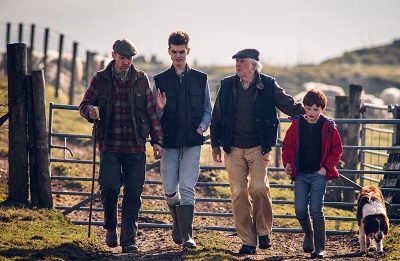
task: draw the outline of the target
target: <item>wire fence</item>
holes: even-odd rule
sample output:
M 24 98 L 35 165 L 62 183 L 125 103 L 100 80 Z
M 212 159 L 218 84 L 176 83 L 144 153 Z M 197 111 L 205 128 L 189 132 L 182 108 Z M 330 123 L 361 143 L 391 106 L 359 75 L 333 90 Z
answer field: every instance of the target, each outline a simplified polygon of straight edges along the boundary
M 12 23 L 0 22 L 0 35 L 3 37 L 0 37 L 0 52 L 6 52 L 8 43 L 17 43 L 22 42 L 26 43 L 30 46 L 32 34 L 32 26 L 34 26 L 34 41 L 33 50 L 39 54 L 43 55 L 45 51 L 45 38 L 46 28 L 48 31 L 48 35 L 47 50 L 54 51 L 59 50 L 59 41 L 60 35 L 64 35 L 64 45 L 63 49 L 64 53 L 68 54 L 72 54 L 73 50 L 73 42 L 79 42 L 68 35 L 55 29 L 50 28 L 45 26 L 34 24 Z M 83 43 L 79 43 L 78 53 L 78 57 L 82 59 L 86 59 L 86 51 L 92 49 Z M 7 28 L 8 24 L 10 25 L 9 41 L 7 44 Z M 101 54 L 102 56 L 107 57 L 107 54 Z M 20 32 L 22 24 L 22 36 Z M 20 40 L 20 36 L 22 37 Z

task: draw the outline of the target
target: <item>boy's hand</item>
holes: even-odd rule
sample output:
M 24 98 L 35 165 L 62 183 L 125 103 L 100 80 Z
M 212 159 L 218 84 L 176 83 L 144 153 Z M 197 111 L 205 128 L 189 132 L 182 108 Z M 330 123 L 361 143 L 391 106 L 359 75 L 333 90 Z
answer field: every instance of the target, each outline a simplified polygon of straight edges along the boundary
M 285 167 L 285 171 L 287 175 L 289 175 L 293 172 L 292 171 L 290 163 L 287 163 Z
M 326 174 L 326 169 L 324 167 L 320 167 L 322 168 L 317 172 L 320 174 L 325 176 Z

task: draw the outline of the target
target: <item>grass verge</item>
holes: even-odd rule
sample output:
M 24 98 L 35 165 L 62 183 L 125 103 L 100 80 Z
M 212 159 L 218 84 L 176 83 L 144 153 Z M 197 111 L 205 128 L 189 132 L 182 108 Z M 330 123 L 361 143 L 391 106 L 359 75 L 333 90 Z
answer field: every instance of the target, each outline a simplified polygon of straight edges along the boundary
M 83 227 L 74 225 L 64 216 L 55 210 L 33 209 L 32 208 L 10 206 L 4 202 L 0 204 L 0 260 L 100 260 L 103 252 L 96 236 L 87 237 L 87 229 Z

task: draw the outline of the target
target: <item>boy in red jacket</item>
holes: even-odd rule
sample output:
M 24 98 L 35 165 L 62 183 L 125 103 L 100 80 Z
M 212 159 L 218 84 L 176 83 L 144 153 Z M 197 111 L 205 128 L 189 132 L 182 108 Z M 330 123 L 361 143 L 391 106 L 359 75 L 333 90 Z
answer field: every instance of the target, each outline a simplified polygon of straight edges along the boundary
M 295 210 L 296 216 L 305 234 L 303 245 L 304 252 L 309 253 L 313 252 L 310 258 L 323 258 L 325 247 L 325 220 L 323 210 L 324 197 L 326 192 L 327 180 L 338 178 L 339 174 L 335 166 L 340 159 L 343 151 L 341 140 L 334 121 L 323 115 L 327 105 L 327 99 L 323 92 L 312 88 L 304 97 L 303 102 L 306 113 L 305 115 L 299 115 L 291 118 L 292 122 L 283 141 L 282 148 L 282 158 L 286 173 L 289 175 L 294 182 L 295 204 Z M 313 221 L 313 227 L 311 225 L 310 215 Z

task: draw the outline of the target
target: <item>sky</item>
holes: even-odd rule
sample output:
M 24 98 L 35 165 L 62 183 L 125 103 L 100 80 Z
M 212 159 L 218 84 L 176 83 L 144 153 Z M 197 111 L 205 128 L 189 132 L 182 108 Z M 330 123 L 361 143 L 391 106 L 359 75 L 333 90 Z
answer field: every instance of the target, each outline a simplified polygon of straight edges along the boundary
M 98 0 L 0 0 L 0 45 L 5 47 L 5 30 L 7 21 L 12 23 L 13 30 L 17 30 L 18 23 L 23 23 L 25 27 L 24 31 L 29 33 L 31 23 L 37 26 L 37 33 L 47 27 L 53 32 L 62 33 L 71 41 L 78 41 L 80 49 L 89 49 L 100 54 L 111 54 L 113 41 L 126 37 L 135 43 L 139 54 L 149 60 L 153 54 L 164 63 L 171 63 L 167 51 L 168 36 L 172 31 L 183 30 L 189 34 L 191 51 L 186 61 L 200 65 L 235 65 L 231 56 L 239 50 L 247 48 L 257 48 L 260 52 L 261 63 L 278 66 L 289 66 L 301 63 L 318 63 L 326 59 L 341 56 L 343 52 L 389 44 L 400 37 L 400 1 L 396 0 L 232 0 L 177 0 L 173 1 L 159 0 L 116 0 L 112 1 Z M 58 38 L 54 37 L 52 44 L 56 50 Z M 16 42 L 17 33 L 13 33 L 11 42 Z M 23 38 L 29 43 L 29 36 Z

